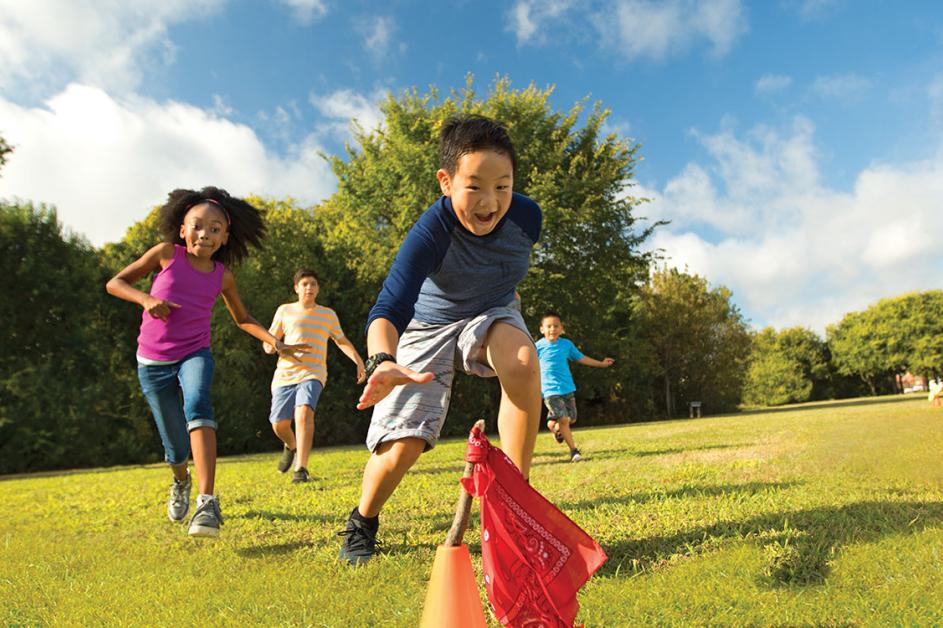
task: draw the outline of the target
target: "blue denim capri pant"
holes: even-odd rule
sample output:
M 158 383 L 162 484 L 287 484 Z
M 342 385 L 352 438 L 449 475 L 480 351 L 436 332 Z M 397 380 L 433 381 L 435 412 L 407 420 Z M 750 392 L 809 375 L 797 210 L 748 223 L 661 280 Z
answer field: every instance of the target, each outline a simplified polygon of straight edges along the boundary
M 203 427 L 217 429 L 210 393 L 215 367 L 215 362 L 208 347 L 192 353 L 178 362 L 167 365 L 145 365 L 139 363 L 138 374 L 143 393 L 150 407 L 165 450 L 165 459 L 171 466 L 187 463 L 190 455 L 189 431 Z

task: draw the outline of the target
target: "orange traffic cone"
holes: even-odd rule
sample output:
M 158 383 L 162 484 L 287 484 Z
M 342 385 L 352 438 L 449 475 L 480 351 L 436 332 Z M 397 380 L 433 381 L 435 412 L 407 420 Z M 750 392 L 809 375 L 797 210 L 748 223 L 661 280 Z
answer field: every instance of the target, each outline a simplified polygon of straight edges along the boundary
M 456 546 L 438 545 L 423 610 L 420 628 L 486 628 L 486 622 L 475 577 L 473 572 L 468 545 L 462 544 Z

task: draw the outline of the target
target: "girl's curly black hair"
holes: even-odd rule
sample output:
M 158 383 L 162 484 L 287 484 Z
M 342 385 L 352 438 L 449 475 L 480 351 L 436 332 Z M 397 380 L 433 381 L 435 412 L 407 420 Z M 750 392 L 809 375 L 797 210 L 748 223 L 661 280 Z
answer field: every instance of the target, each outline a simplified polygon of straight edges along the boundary
M 211 201 L 226 211 L 229 222 L 229 237 L 227 242 L 213 255 L 213 259 L 227 266 L 239 264 L 247 255 L 249 245 L 259 249 L 266 234 L 266 229 L 260 210 L 244 200 L 229 195 L 225 190 L 210 186 L 197 191 L 184 189 L 176 189 L 169 194 L 167 203 L 159 209 L 159 231 L 166 242 L 185 245 L 184 241 L 180 236 L 180 228 L 189 209 L 206 201 Z

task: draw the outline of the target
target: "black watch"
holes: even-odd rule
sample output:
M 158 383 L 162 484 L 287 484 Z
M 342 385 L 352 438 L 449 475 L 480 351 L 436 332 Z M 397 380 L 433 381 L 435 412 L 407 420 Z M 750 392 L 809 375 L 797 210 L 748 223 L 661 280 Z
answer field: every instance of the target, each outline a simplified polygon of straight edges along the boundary
M 381 352 L 368 357 L 368 358 L 365 364 L 365 370 L 366 376 L 368 379 L 380 364 L 387 361 L 393 361 L 395 364 L 395 357 L 387 353 Z

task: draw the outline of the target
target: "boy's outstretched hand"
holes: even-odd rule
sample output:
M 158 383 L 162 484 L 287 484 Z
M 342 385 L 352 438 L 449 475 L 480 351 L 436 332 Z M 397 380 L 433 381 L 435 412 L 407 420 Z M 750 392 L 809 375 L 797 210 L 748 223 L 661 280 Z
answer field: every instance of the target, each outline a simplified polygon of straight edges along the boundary
M 611 366 L 615 361 L 612 357 L 607 357 L 602 360 L 605 369 L 605 367 L 607 367 Z
M 356 406 L 359 411 L 371 407 L 387 396 L 394 387 L 410 383 L 423 384 L 430 382 L 433 378 L 433 373 L 418 373 L 406 367 L 391 361 L 387 361 L 380 364 L 369 378 Z

